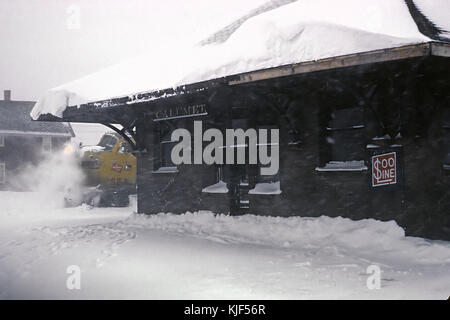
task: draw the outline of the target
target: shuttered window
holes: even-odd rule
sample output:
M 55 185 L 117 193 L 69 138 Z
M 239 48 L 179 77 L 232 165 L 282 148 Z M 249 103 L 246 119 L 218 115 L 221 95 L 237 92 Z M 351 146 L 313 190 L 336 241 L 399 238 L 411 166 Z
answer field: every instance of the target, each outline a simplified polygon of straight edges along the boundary
M 50 137 L 43 137 L 42 144 L 42 148 L 43 152 L 51 152 L 52 150 L 52 138 Z
M 6 181 L 6 166 L 4 162 L 0 162 L 0 184 L 4 184 Z
M 335 110 L 330 114 L 330 119 L 326 128 L 325 146 L 328 150 L 329 157 L 327 163 L 322 167 L 316 168 L 317 171 L 359 171 L 368 170 L 364 163 L 364 154 L 365 146 L 363 108 L 346 108 Z
M 173 173 L 178 172 L 177 166 L 172 162 L 171 152 L 172 152 L 173 147 L 179 142 L 175 141 L 171 141 L 171 136 L 174 129 L 174 125 L 168 121 L 159 121 L 156 126 L 157 129 L 156 132 L 159 141 L 155 146 L 155 156 L 154 168 L 153 173 Z
M 445 109 L 443 113 L 442 129 L 443 131 L 443 169 L 445 170 L 449 170 L 450 172 L 450 109 Z

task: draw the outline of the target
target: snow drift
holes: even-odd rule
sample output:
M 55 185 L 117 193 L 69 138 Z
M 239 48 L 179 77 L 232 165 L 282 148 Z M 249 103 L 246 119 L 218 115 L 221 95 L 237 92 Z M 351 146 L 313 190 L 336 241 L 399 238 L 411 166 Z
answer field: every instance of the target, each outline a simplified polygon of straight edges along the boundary
M 31 113 L 32 118 L 36 119 L 42 114 L 51 114 L 60 117 L 67 106 L 134 94 L 140 92 L 169 88 L 265 68 L 373 50 L 427 42 L 432 40 L 420 32 L 404 0 L 344 0 L 340 1 L 326 0 L 302 0 L 281 6 L 246 19 L 239 21 L 243 23 L 229 33 L 225 41 L 208 41 L 193 45 L 167 42 L 164 47 L 72 82 L 50 90 L 38 101 Z M 444 34 L 448 34 L 448 12 L 450 12 L 450 2 L 442 0 L 428 1 L 421 0 L 413 2 L 419 4 L 418 8 L 433 25 L 434 17 L 437 30 Z
M 215 215 L 210 212 L 187 213 L 183 215 L 161 214 L 148 216 L 132 214 L 136 204 L 129 208 L 92 208 L 85 206 L 61 209 L 50 209 L 30 203 L 39 197 L 37 193 L 0 192 L 0 203 L 2 203 L 0 231 L 0 298 L 7 299 L 259 299 L 447 299 L 450 288 L 450 243 L 405 237 L 403 230 L 393 222 L 381 222 L 370 219 L 355 221 L 349 219 L 324 217 L 312 218 L 293 217 L 283 218 L 256 216 L 234 216 Z M 67 267 L 71 265 L 78 265 L 82 271 L 82 290 L 67 290 Z M 369 274 L 366 267 L 375 264 L 381 268 L 381 290 L 369 290 L 366 285 Z
M 340 248 L 341 252 L 352 253 L 362 256 L 366 253 L 372 257 L 380 260 L 391 259 L 403 261 L 407 261 L 413 256 L 416 262 L 422 264 L 433 264 L 450 263 L 450 245 L 444 242 L 436 241 L 430 241 L 420 238 L 406 237 L 403 229 L 394 221 L 384 222 L 372 219 L 366 219 L 355 221 L 347 218 L 322 216 L 315 218 L 311 218 L 295 216 L 291 217 L 274 217 L 251 215 L 236 216 L 218 215 L 208 211 L 188 212 L 181 215 L 168 214 L 146 215 L 135 214 L 122 222 L 127 226 L 150 229 L 156 229 L 183 234 L 187 234 L 215 241 L 227 243 L 247 243 L 282 248 L 325 250 L 331 248 Z

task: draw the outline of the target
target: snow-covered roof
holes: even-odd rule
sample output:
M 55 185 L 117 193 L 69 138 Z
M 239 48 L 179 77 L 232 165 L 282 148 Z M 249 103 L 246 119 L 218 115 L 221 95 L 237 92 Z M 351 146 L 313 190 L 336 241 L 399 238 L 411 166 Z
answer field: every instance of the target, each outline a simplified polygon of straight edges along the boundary
M 206 39 L 199 43 L 182 47 L 175 44 L 165 50 L 153 51 L 50 90 L 38 102 L 30 114 L 35 120 L 42 114 L 50 114 L 61 117 L 66 107 L 118 97 L 131 96 L 137 93 L 161 90 L 253 71 L 321 59 L 433 41 L 450 41 L 450 1 L 446 0 L 281 0 L 273 0 L 255 9 Z
M 31 135 L 38 136 L 67 137 L 69 138 L 74 136 L 74 134 L 70 124 L 55 122 L 42 122 L 32 121 L 29 114 L 36 102 L 30 101 L 10 101 L 0 100 L 0 135 L 27 136 Z

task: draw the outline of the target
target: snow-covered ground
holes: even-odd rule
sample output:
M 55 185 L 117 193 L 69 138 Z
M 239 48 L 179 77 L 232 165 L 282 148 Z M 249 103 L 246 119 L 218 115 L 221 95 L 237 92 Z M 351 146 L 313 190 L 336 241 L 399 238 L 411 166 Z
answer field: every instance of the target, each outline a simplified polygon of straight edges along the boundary
M 68 299 L 88 298 L 187 299 L 362 299 L 447 298 L 450 294 L 450 243 L 405 237 L 402 229 L 393 222 L 381 222 L 373 220 L 352 221 L 344 218 L 303 218 L 299 217 L 283 218 L 252 216 L 232 217 L 203 212 L 174 215 L 163 214 L 148 216 L 134 214 L 135 202 L 128 208 L 91 208 L 84 206 L 73 208 L 63 208 L 42 198 L 39 192 L 24 193 L 0 192 L 0 298 L 45 298 Z M 67 268 L 76 264 L 81 270 L 81 290 L 68 290 L 66 284 L 68 277 Z M 381 270 L 381 288 L 369 290 L 367 286 L 367 267 L 377 265 Z

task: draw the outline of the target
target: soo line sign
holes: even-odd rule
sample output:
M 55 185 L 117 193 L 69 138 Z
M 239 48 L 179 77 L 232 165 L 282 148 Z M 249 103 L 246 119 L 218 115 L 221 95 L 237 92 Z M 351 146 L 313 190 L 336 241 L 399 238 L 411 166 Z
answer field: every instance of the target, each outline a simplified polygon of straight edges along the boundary
M 392 152 L 378 155 L 372 157 L 372 186 L 375 187 L 379 186 L 395 184 L 397 183 L 396 152 Z

